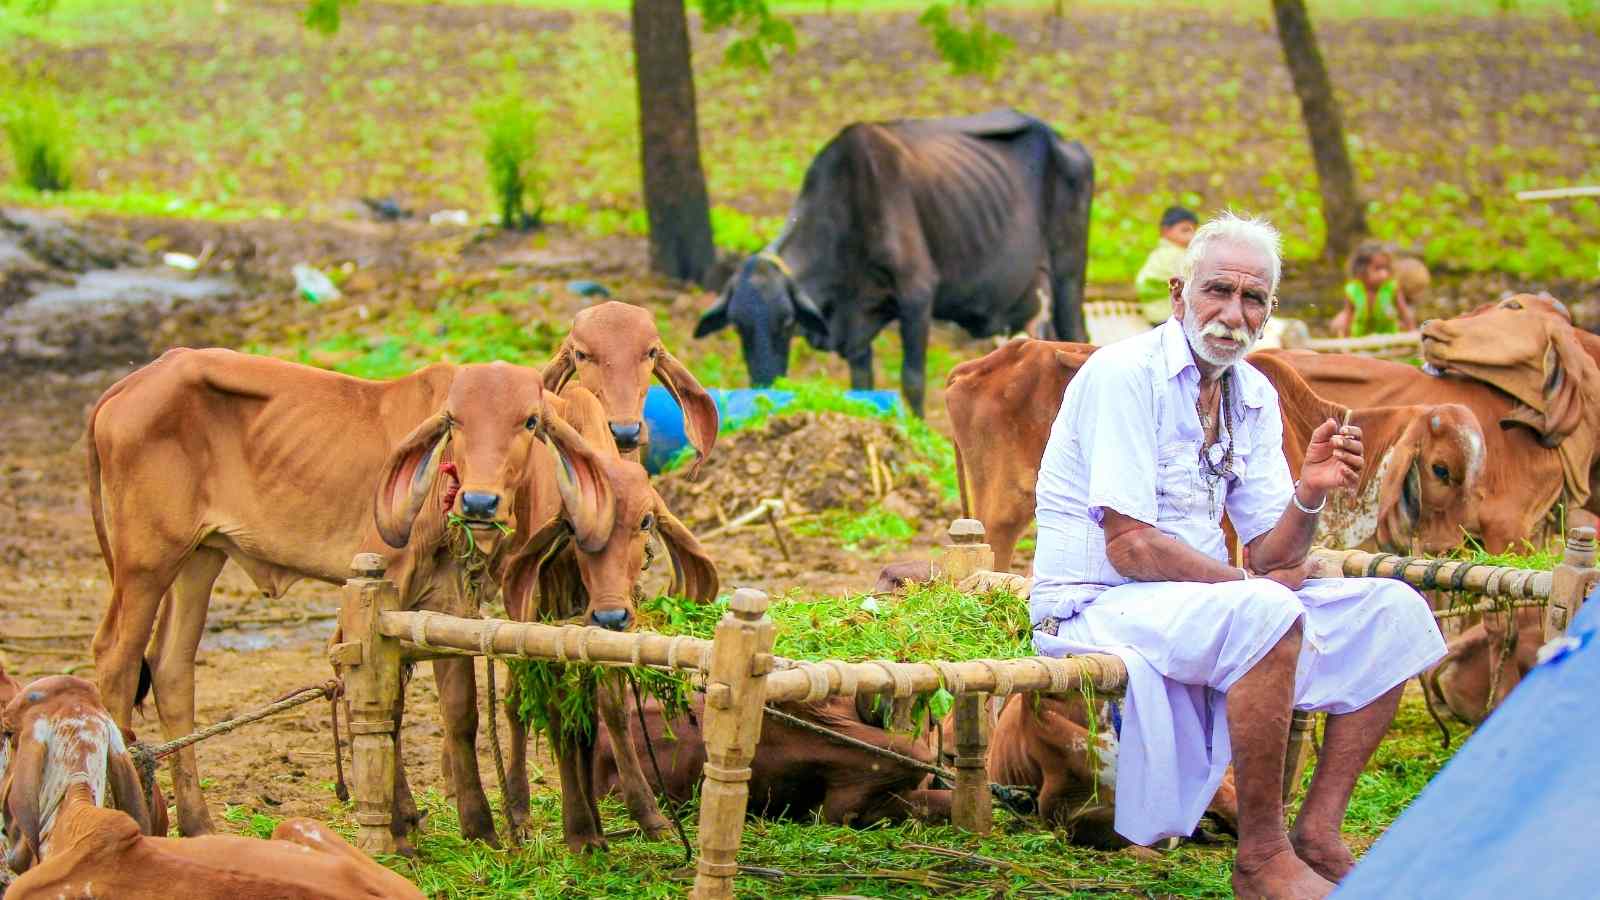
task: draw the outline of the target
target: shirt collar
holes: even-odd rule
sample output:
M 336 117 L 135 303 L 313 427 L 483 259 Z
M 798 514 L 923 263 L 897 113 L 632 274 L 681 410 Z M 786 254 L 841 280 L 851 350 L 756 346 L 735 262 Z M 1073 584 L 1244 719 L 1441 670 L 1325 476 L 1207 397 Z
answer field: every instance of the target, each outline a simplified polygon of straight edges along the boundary
M 1171 316 L 1165 323 L 1158 327 L 1168 380 L 1176 379 L 1186 371 L 1192 369 L 1198 382 L 1198 369 L 1181 321 L 1175 316 Z M 1269 380 L 1246 361 L 1242 361 L 1233 367 L 1235 385 L 1239 398 L 1246 406 L 1259 409 L 1267 405 L 1269 392 L 1275 392 Z

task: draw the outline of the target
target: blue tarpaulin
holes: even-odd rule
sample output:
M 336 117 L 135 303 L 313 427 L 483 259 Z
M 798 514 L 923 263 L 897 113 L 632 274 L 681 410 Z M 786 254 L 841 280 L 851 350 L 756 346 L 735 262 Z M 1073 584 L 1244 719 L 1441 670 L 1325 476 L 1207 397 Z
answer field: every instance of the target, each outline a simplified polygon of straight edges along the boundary
M 1363 859 L 1334 895 L 1339 900 L 1366 898 L 1567 898 L 1600 896 L 1600 852 L 1594 831 L 1600 816 L 1600 650 L 1593 637 L 1600 628 L 1600 591 L 1594 592 L 1550 659 L 1535 668 L 1478 730 Z

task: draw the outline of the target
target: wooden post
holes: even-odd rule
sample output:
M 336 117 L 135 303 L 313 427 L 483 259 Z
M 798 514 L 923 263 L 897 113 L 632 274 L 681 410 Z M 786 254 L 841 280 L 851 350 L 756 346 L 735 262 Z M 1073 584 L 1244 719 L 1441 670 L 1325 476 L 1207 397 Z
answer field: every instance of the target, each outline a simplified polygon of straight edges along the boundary
M 706 751 L 699 830 L 699 860 L 691 897 L 701 900 L 732 897 L 737 858 L 747 806 L 751 763 L 759 740 L 766 694 L 766 677 L 775 664 L 771 653 L 776 628 L 765 614 L 770 600 L 763 592 L 742 588 L 733 594 L 729 608 L 716 630 L 706 688 L 703 732 Z
M 1314 723 L 1314 713 L 1293 709 L 1289 728 L 1283 776 L 1283 801 L 1286 808 L 1298 787 L 1305 771 Z
M 986 766 L 990 726 L 986 713 L 987 695 L 975 693 L 963 693 L 955 697 L 956 757 L 954 761 L 956 780 L 951 802 L 952 825 L 982 835 L 990 833 L 992 826 L 992 813 Z
M 950 544 L 945 548 L 942 559 L 942 575 L 952 583 L 958 585 L 976 571 L 992 571 L 994 564 L 994 553 L 985 540 L 986 534 L 983 524 L 975 519 L 964 518 L 953 521 L 948 530 Z
M 370 854 L 393 853 L 397 844 L 391 829 L 397 765 L 395 719 L 400 699 L 400 641 L 382 635 L 378 629 L 379 614 L 399 608 L 399 596 L 394 584 L 383 579 L 387 561 L 379 554 L 359 553 L 351 564 L 356 576 L 346 581 L 340 617 L 341 634 L 345 641 L 330 650 L 330 656 L 342 666 L 345 691 L 350 704 L 349 729 L 352 741 L 352 774 L 358 849 Z
M 1594 585 L 1596 578 L 1595 566 L 1596 556 L 1595 529 L 1585 526 L 1571 529 L 1568 534 L 1563 560 L 1554 570 L 1549 601 L 1544 622 L 1546 639 L 1565 633 L 1581 606 L 1588 590 Z

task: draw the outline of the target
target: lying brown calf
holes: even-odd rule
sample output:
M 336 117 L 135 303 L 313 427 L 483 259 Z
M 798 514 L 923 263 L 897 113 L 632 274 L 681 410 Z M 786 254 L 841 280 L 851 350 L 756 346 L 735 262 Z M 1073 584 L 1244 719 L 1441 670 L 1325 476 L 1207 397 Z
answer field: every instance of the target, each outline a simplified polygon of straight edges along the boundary
M 121 746 L 119 732 L 101 704 L 94 686 L 81 679 L 59 676 L 36 681 L 12 700 L 0 717 L 14 760 L 0 788 L 0 803 L 19 827 L 24 845 L 36 862 L 6 890 L 7 900 L 53 900 L 64 897 L 108 897 L 147 900 L 181 897 L 199 900 L 344 900 L 356 898 L 423 898 L 408 881 L 365 857 L 324 826 L 305 819 L 284 821 L 269 841 L 227 836 L 178 839 L 145 836 L 136 818 L 144 813 L 137 777 Z M 108 794 L 133 814 L 100 807 Z
M 1449 641 L 1447 655 L 1423 675 L 1422 682 L 1430 703 L 1443 706 L 1461 723 L 1471 726 L 1479 724 L 1502 702 L 1536 664 L 1537 653 L 1544 640 L 1543 609 L 1524 608 L 1515 610 L 1515 631 L 1508 633 L 1504 614 L 1492 614 Z M 1488 703 L 1492 684 L 1494 693 L 1493 703 Z
M 1010 786 L 1039 788 L 1038 813 L 1049 825 L 1070 829 L 1073 842 L 1106 850 L 1126 846 L 1128 842 L 1113 830 L 1117 743 L 1108 702 L 1097 712 L 1098 732 L 1091 741 L 1087 703 L 1081 697 L 1064 698 L 1019 694 L 1008 697 L 999 712 L 990 738 L 987 771 L 990 782 Z M 1226 775 L 1207 812 L 1228 832 L 1237 834 L 1238 814 L 1232 771 Z M 947 724 L 944 732 L 948 752 L 952 752 L 954 728 Z
M 830 824 L 864 825 L 913 817 L 936 821 L 950 818 L 950 791 L 923 787 L 928 776 L 916 768 L 817 735 L 771 716 L 765 716 L 751 767 L 749 810 L 755 815 L 804 819 L 819 813 Z M 672 720 L 670 737 L 658 702 L 646 699 L 645 718 L 667 797 L 678 803 L 687 801 L 701 780 L 706 757 L 700 726 L 704 700 L 695 698 L 690 715 Z M 843 734 L 927 763 L 935 762 L 935 752 L 923 742 L 865 723 L 852 698 L 833 697 L 816 704 L 780 704 L 777 709 Z M 592 778 L 598 793 L 617 789 L 614 731 L 601 728 Z M 628 736 L 649 780 L 656 781 L 634 704 L 627 706 Z

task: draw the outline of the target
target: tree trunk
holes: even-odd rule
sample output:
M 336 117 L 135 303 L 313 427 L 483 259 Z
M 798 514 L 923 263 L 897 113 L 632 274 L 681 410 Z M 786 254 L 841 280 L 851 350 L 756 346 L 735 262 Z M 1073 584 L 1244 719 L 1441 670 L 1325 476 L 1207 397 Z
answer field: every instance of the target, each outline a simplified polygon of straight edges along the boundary
M 1336 264 L 1343 261 L 1367 232 L 1364 207 L 1358 192 L 1354 170 L 1348 153 L 1341 113 L 1312 27 L 1305 0 L 1271 0 L 1281 45 L 1301 107 L 1318 175 L 1326 232 L 1323 258 Z
M 651 266 L 656 273 L 683 280 L 702 281 L 714 260 L 708 196 L 698 148 L 698 127 L 685 0 L 634 0 L 632 7 L 632 31 L 639 102 L 644 198 L 649 221 Z

